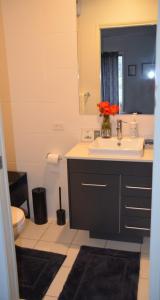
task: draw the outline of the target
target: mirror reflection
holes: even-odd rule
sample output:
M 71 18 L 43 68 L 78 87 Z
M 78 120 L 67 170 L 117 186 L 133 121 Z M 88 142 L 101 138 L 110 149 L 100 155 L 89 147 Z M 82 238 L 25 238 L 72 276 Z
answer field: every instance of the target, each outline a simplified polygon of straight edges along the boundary
M 124 113 L 128 114 L 132 113 L 145 114 L 153 114 L 154 110 L 154 86 L 155 82 L 154 78 L 155 64 L 155 52 L 156 30 L 156 25 L 149 25 L 147 26 L 139 26 L 125 27 L 101 29 L 101 100 L 103 101 L 107 100 L 112 104 L 116 104 L 120 105 L 120 113 Z
M 114 88 L 111 100 L 120 103 L 121 107 L 120 113 L 126 114 L 134 112 L 145 114 L 152 114 L 154 107 L 154 79 L 155 47 L 156 25 L 157 17 L 157 8 L 152 1 L 138 1 L 133 0 L 129 1 L 122 0 L 120 1 L 114 0 L 110 1 L 102 0 L 77 0 L 77 27 L 79 82 L 79 99 L 80 113 L 88 115 L 98 115 L 97 104 L 102 100 L 109 100 L 110 92 L 107 88 L 112 89 L 109 79 L 109 71 L 106 79 L 105 70 L 106 66 L 103 62 L 107 60 L 113 60 L 118 61 L 118 71 L 116 71 L 117 76 L 111 81 Z M 126 42 L 129 49 L 127 50 L 122 47 Z M 137 42 L 133 42 L 138 30 Z M 131 32 L 120 32 L 122 28 Z M 131 54 L 127 57 L 127 51 L 131 50 Z M 115 40 L 111 45 L 113 39 L 111 35 L 113 33 Z M 118 42 L 121 42 L 121 47 L 118 46 Z M 137 59 L 133 56 L 136 52 Z M 107 85 L 104 83 L 107 79 Z M 123 40 L 126 38 L 128 41 Z M 119 32 L 115 32 L 119 29 Z

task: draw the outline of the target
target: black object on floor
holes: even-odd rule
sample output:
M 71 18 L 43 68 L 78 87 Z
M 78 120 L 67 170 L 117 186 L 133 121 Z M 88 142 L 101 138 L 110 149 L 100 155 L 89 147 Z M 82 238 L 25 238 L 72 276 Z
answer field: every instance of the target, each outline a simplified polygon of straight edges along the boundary
M 66 210 L 62 209 L 61 194 L 61 187 L 59 187 L 59 204 L 60 208 L 56 211 L 57 217 L 57 224 L 60 225 L 64 225 L 66 222 L 65 211 Z
M 65 284 L 63 290 L 58 299 L 61 300 L 130 300 L 137 300 L 138 279 L 139 275 L 140 255 L 139 253 L 130 252 L 107 249 L 96 248 L 92 247 L 82 246 L 76 260 Z
M 47 210 L 46 199 L 46 189 L 42 187 L 39 187 L 32 189 L 33 204 L 34 216 L 34 220 L 35 224 L 44 224 L 48 222 Z
M 64 255 L 48 252 L 31 249 L 23 248 L 16 246 L 17 266 L 18 270 L 19 290 L 21 298 L 29 300 L 41 300 L 46 293 L 51 283 L 62 264 L 66 256 Z

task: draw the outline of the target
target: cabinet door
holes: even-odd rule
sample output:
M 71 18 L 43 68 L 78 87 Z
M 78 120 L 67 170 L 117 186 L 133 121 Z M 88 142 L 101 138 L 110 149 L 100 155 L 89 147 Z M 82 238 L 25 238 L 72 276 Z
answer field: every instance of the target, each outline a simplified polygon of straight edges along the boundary
M 71 173 L 70 176 L 70 209 L 71 227 L 91 230 L 96 232 L 111 233 L 118 233 L 120 228 L 119 223 L 119 213 L 120 209 L 119 204 L 119 176 L 112 175 L 108 175 L 77 173 Z

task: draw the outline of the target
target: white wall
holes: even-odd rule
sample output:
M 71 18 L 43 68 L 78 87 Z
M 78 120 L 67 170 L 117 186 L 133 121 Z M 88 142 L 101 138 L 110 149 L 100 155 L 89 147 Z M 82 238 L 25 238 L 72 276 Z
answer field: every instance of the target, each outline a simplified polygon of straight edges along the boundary
M 14 136 L 17 170 L 27 171 L 28 175 L 30 192 L 33 187 L 43 185 L 47 190 L 47 197 L 49 216 L 54 216 L 58 203 L 58 186 L 62 185 L 62 199 L 66 209 L 68 205 L 66 163 L 65 159 L 57 166 L 47 166 L 45 159 L 45 155 L 49 152 L 59 152 L 63 154 L 71 148 L 76 143 L 80 140 L 81 128 L 96 128 L 100 126 L 99 119 L 95 116 L 79 116 L 79 109 L 78 88 L 77 77 L 77 43 L 76 20 L 76 5 L 74 0 L 34 0 L 26 1 L 16 0 L 12 1 L 8 0 L 1 0 L 4 31 L 8 70 Z M 139 120 L 139 124 L 140 134 L 147 136 L 153 136 L 153 117 L 146 117 L 138 116 Z M 64 124 L 64 131 L 53 131 L 53 124 L 61 122 Z M 157 1 L 141 0 L 143 2 L 151 3 L 156 10 Z M 120 3 L 127 5 L 128 1 L 121 0 Z M 132 9 L 128 7 L 128 15 L 132 14 Z M 146 14 L 150 15 L 152 12 L 149 7 Z M 121 8 L 121 12 L 117 10 L 117 16 L 125 10 Z M 135 0 L 128 2 L 134 6 Z M 114 0 L 109 3 L 119 3 L 117 0 Z M 30 200 L 32 203 L 32 198 L 30 193 Z M 136 0 L 137 6 L 140 1 Z M 144 12 L 140 10 L 140 15 Z M 109 14 L 112 21 L 112 15 Z
M 1 108 L 3 115 L 4 124 L 5 142 L 6 153 L 8 166 L 11 169 L 15 169 L 16 165 L 16 161 L 14 145 L 13 127 L 12 122 L 12 115 L 10 97 L 10 89 L 9 85 L 8 72 L 6 55 L 4 38 L 3 21 L 2 23 L 1 5 L 0 7 L 0 63 L 0 100 Z
M 17 169 L 27 171 L 28 175 L 30 190 L 36 186 L 46 186 L 48 194 L 47 196 L 48 200 L 49 215 L 53 215 L 57 206 L 58 185 L 61 184 L 66 207 L 66 163 L 64 159 L 59 166 L 51 168 L 47 166 L 44 158 L 49 151 L 65 153 L 71 146 L 77 142 L 79 135 L 79 123 L 77 87 L 77 66 L 76 43 L 76 27 L 75 0 L 40 0 L 24 1 L 16 0 L 12 1 L 6 0 L 1 0 L 2 7 L 9 76 L 11 101 L 13 120 L 13 127 L 15 135 L 15 148 L 17 164 Z M 64 125 L 64 131 L 60 132 L 53 131 L 53 124 L 61 121 Z

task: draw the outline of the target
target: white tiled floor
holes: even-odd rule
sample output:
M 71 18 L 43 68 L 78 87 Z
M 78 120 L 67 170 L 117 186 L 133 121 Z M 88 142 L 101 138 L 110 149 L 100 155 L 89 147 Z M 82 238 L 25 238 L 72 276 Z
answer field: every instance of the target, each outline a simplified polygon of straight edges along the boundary
M 24 230 L 16 241 L 16 244 L 20 246 L 53 252 L 68 255 L 49 288 L 43 300 L 57 300 L 60 293 L 62 289 L 73 264 L 79 251 L 81 245 L 95 246 L 96 247 L 107 248 L 130 251 L 141 251 L 140 273 L 139 277 L 139 281 L 138 296 L 137 300 L 148 300 L 148 288 L 149 266 L 149 239 L 145 238 L 142 245 L 134 243 L 130 243 L 114 241 L 101 240 L 89 238 L 89 234 L 87 231 L 77 230 L 70 229 L 68 224 L 64 226 L 58 226 L 55 222 L 50 220 L 47 224 L 43 225 L 36 225 L 28 219 Z

